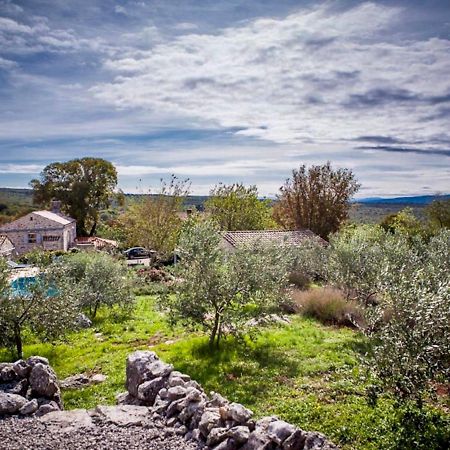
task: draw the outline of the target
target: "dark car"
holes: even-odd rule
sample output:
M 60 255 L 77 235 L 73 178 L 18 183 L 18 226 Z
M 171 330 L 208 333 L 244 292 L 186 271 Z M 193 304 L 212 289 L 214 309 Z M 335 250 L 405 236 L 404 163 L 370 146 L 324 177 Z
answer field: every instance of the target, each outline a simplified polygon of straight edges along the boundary
M 150 258 L 153 254 L 155 252 L 146 249 L 142 247 L 132 247 L 134 248 L 130 248 L 125 251 L 124 250 L 124 255 L 129 259 L 133 259 Z

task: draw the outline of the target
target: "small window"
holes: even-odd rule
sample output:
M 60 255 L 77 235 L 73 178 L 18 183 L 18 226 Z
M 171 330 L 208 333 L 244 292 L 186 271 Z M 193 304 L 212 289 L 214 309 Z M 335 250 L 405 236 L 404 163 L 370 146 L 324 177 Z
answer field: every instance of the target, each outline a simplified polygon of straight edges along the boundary
M 29 233 L 28 236 L 28 242 L 29 244 L 36 243 L 36 234 L 34 233 Z
M 43 236 L 43 242 L 56 242 L 60 240 L 60 236 L 55 236 L 49 235 L 47 236 Z

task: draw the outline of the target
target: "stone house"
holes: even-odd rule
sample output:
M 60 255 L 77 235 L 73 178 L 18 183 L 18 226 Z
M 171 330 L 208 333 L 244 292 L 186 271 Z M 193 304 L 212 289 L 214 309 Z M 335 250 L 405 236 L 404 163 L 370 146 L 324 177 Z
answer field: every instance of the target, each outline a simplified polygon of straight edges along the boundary
M 3 234 L 0 234 L 0 257 L 3 257 L 9 260 L 14 253 L 15 249 L 14 245 L 7 235 Z
M 238 231 L 227 231 L 222 233 L 222 240 L 221 245 L 228 250 L 233 251 L 240 246 L 250 246 L 256 243 L 269 244 L 274 244 L 283 246 L 298 247 L 307 240 L 316 240 L 324 245 L 328 243 L 310 230 L 306 229 L 301 230 L 295 230 L 291 231 L 287 230 L 260 230 Z
M 45 250 L 61 250 L 66 251 L 73 246 L 76 238 L 76 220 L 66 216 L 61 213 L 59 207 L 59 202 L 52 202 L 52 211 L 34 211 L 14 221 L 0 227 L 0 234 L 6 235 L 13 244 L 18 255 L 21 255 L 37 248 Z

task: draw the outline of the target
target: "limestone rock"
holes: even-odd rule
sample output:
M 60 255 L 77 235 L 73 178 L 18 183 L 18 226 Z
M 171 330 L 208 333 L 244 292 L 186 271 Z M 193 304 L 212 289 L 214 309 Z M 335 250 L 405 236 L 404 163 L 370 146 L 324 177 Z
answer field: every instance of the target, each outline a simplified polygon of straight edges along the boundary
M 306 437 L 302 430 L 297 429 L 295 432 L 284 441 L 282 446 L 283 450 L 294 450 L 303 449 L 306 438 Z
M 94 374 L 90 379 L 90 381 L 94 384 L 99 384 L 105 382 L 107 378 L 107 376 L 103 374 L 97 373 L 99 374 Z
M 94 426 L 94 424 L 91 417 L 87 411 L 83 409 L 75 409 L 77 410 L 51 412 L 41 417 L 40 420 L 47 424 L 50 430 L 53 431 L 67 432 L 82 428 L 90 428 Z
M 277 446 L 269 437 L 266 432 L 259 428 L 257 428 L 251 433 L 250 433 L 248 441 L 243 445 L 242 450 L 275 450 Z
M 232 428 L 228 430 L 228 437 L 233 438 L 238 444 L 242 444 L 248 441 L 250 435 L 250 431 L 248 427 L 244 426 L 240 426 L 232 427 Z
M 128 356 L 126 364 L 126 388 L 130 394 L 136 397 L 138 396 L 138 387 L 144 382 L 149 380 L 151 376 L 147 367 L 152 363 L 158 360 L 156 353 L 149 351 L 137 351 Z
M 29 379 L 31 389 L 33 395 L 46 397 L 50 398 L 54 396 L 59 390 L 56 375 L 49 365 L 45 365 L 39 362 L 33 366 Z
M 47 358 L 39 356 L 32 356 L 28 358 L 26 362 L 28 366 L 29 366 L 32 368 L 37 364 L 39 363 L 44 365 L 49 366 L 49 362 Z
M 144 382 L 138 387 L 137 396 L 139 400 L 143 401 L 146 405 L 151 406 L 154 404 L 157 395 L 160 389 L 164 387 L 165 380 L 161 377 L 160 377 Z
M 27 399 L 19 395 L 15 394 L 0 392 L 0 414 L 17 414 L 22 407 L 27 403 Z
M 228 429 L 224 427 L 219 427 L 215 428 L 212 428 L 207 437 L 206 445 L 210 446 L 214 446 L 218 444 L 227 438 L 227 435 Z
M 52 412 L 59 411 L 60 411 L 60 409 L 57 403 L 53 401 L 50 402 L 45 404 L 40 405 L 38 409 L 35 414 L 38 418 Z
M 38 410 L 39 406 L 38 401 L 35 399 L 31 399 L 33 400 L 28 401 L 25 405 L 20 408 L 19 413 L 22 415 L 29 415 L 33 414 Z
M 63 380 L 59 381 L 62 388 L 67 389 L 79 389 L 88 386 L 90 383 L 90 379 L 87 375 L 83 374 L 78 374 L 67 377 Z
M 128 427 L 129 426 L 141 426 L 150 424 L 152 420 L 151 410 L 147 407 L 143 406 L 127 405 L 121 405 L 119 406 L 97 406 L 90 414 L 94 421 L 114 424 L 118 426 Z
M 228 417 L 235 421 L 239 423 L 244 423 L 246 422 L 252 417 L 253 413 L 252 411 L 246 408 L 242 405 L 237 403 L 232 403 L 228 406 L 227 411 L 227 413 Z
M 201 417 L 199 424 L 199 428 L 201 432 L 206 439 L 209 433 L 213 428 L 220 427 L 221 420 L 221 416 L 218 408 L 206 408 Z
M 27 378 L 31 370 L 31 367 L 23 360 L 17 360 L 13 365 L 13 369 L 19 378 Z
M 14 372 L 13 364 L 5 364 L 2 368 L 0 372 L 0 381 L 7 382 L 13 381 L 17 379 L 17 375 L 15 371 Z
M 268 426 L 267 431 L 268 436 L 277 444 L 280 445 L 290 436 L 295 432 L 295 427 L 287 422 L 280 420 L 271 422 Z
M 86 329 L 91 327 L 92 326 L 92 322 L 85 314 L 81 313 L 80 313 L 76 319 L 75 322 L 76 327 L 80 329 Z
M 167 398 L 172 401 L 180 399 L 186 396 L 187 391 L 188 390 L 180 385 L 176 386 L 170 387 L 167 391 Z

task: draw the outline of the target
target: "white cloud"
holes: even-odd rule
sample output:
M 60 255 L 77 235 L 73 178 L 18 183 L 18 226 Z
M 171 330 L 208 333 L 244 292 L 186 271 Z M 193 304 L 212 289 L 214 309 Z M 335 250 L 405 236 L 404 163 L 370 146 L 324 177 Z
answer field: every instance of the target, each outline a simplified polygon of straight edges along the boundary
M 0 164 L 0 173 L 5 174 L 34 174 L 39 172 L 43 169 L 43 165 L 29 164 Z
M 396 26 L 402 19 L 402 9 L 367 3 L 343 12 L 332 13 L 323 6 L 310 11 L 302 11 L 280 19 L 260 19 L 236 28 L 228 28 L 214 35 L 190 34 L 156 46 L 138 57 L 128 53 L 105 61 L 105 67 L 119 74 L 113 82 L 99 84 L 91 89 L 96 97 L 119 108 L 141 108 L 148 111 L 158 111 L 215 124 L 222 127 L 244 127 L 240 134 L 280 143 L 300 143 L 323 140 L 333 142 L 369 134 L 392 135 L 408 140 L 430 138 L 440 133 L 449 133 L 445 119 L 424 123 L 423 119 L 439 107 L 428 99 L 450 92 L 450 83 L 446 74 L 450 72 L 449 41 L 436 38 L 424 41 L 387 42 L 384 31 Z

